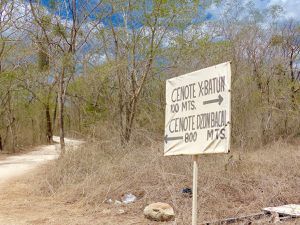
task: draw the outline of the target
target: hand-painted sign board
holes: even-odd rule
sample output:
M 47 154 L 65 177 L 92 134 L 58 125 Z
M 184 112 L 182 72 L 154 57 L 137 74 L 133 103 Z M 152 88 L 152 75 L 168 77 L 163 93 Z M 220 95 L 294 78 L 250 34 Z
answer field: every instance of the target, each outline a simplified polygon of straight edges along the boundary
M 230 141 L 231 99 L 230 91 L 231 87 L 231 71 L 230 62 L 220 64 L 180 76 L 166 80 L 166 100 L 165 123 L 164 150 L 164 155 L 192 155 L 214 153 L 228 153 L 230 146 Z

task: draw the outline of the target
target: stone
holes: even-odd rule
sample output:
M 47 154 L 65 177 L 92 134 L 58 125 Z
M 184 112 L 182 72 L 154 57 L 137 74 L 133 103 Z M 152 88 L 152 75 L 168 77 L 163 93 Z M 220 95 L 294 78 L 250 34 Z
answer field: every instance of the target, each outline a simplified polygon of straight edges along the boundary
M 174 219 L 175 218 L 175 214 L 173 209 L 169 204 L 165 203 L 157 202 L 158 203 L 153 203 L 145 207 L 144 212 L 144 216 L 149 219 L 151 220 L 158 221 L 169 221 Z

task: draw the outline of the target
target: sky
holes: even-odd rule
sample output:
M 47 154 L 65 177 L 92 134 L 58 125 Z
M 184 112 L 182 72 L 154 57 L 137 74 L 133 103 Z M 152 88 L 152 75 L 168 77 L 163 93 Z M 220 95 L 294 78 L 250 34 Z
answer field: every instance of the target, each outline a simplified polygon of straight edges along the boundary
M 256 8 L 261 9 L 266 9 L 273 5 L 278 5 L 282 7 L 284 11 L 283 18 L 286 19 L 292 18 L 296 20 L 300 21 L 300 0 L 252 0 L 254 3 Z M 225 3 L 218 6 L 214 5 L 205 10 L 205 20 L 209 21 L 210 20 L 218 19 L 220 16 L 222 11 L 225 7 Z M 108 26 L 112 23 L 113 26 L 123 26 L 123 17 L 122 13 L 117 15 L 113 15 L 111 18 L 109 17 L 102 19 L 102 23 L 104 26 Z M 138 13 L 132 17 L 135 19 L 132 23 L 132 27 L 135 28 L 142 26 L 141 21 L 139 18 L 139 13 Z M 51 11 L 50 2 L 52 1 L 62 3 L 66 0 L 38 0 L 49 9 L 49 13 Z M 93 8 L 94 2 L 96 6 L 96 3 L 100 0 L 76 0 L 81 4 L 88 1 Z M 248 0 L 221 0 L 226 2 L 231 2 L 238 1 L 245 5 L 250 1 Z M 67 19 L 68 17 L 66 12 L 60 12 L 61 19 Z M 84 46 L 83 51 L 87 50 L 91 48 L 92 44 Z M 98 59 L 97 57 L 96 61 L 104 61 L 104 58 Z M 199 14 L 203 8 L 199 7 Z M 104 8 L 101 10 L 108 10 L 108 8 Z M 193 22 L 197 22 L 196 18 Z M 28 3 L 29 0 L 24 0 Z M 90 6 L 85 5 L 86 8 Z M 95 18 L 90 19 L 96 19 Z
M 265 9 L 273 5 L 278 5 L 282 7 L 284 11 L 284 14 L 283 14 L 286 19 L 293 18 L 297 20 L 300 20 L 300 0 L 252 0 L 255 4 L 256 7 L 260 9 Z M 222 3 L 221 6 L 217 7 L 213 6 L 208 9 L 207 10 L 206 15 L 206 19 L 211 19 L 215 17 L 218 17 L 218 13 L 222 8 L 224 3 Z M 51 0 L 40 0 L 42 4 L 49 7 Z M 245 4 L 250 1 L 248 0 L 240 0 Z M 78 2 L 83 2 L 86 0 L 78 0 Z M 92 0 L 89 2 L 97 2 L 97 0 Z M 63 2 L 63 0 L 56 0 L 54 1 L 59 1 Z
M 294 18 L 298 20 L 300 20 L 300 0 L 262 0 L 260 1 L 264 4 L 272 5 L 277 4 L 282 6 L 285 12 L 285 17 L 290 18 Z
M 282 7 L 283 11 L 283 15 L 282 15 L 284 19 L 294 19 L 300 21 L 300 0 L 252 0 L 252 1 L 255 5 L 256 8 L 263 10 L 275 5 L 278 5 Z M 218 15 L 224 6 L 224 3 L 217 7 L 213 4 L 207 11 L 211 14 L 212 14 L 214 18 L 218 17 Z M 239 1 L 243 2 L 245 6 L 249 1 L 250 0 L 241 0 Z M 230 0 L 226 1 L 230 2 Z

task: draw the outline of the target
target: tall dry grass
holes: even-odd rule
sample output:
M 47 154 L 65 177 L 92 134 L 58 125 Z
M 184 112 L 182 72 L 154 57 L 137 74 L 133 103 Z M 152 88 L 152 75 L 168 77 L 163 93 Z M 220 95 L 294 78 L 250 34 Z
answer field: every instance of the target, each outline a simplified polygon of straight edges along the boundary
M 91 210 L 106 203 L 107 199 L 120 199 L 122 195 L 129 192 L 138 196 L 137 202 L 128 206 L 133 213 L 142 214 L 143 207 L 150 203 L 158 201 L 170 203 L 176 211 L 176 224 L 190 224 L 191 198 L 181 195 L 181 188 L 192 187 L 192 167 L 191 156 L 163 157 L 163 142 L 160 137 L 141 131 L 134 133 L 134 140 L 124 148 L 119 145 L 117 134 L 112 128 L 102 128 L 102 131 L 97 130 L 102 135 L 100 139 L 91 139 L 77 150 L 69 151 L 65 157 L 51 163 L 44 171 L 44 179 L 39 183 L 37 191 L 41 194 L 54 195 L 69 203 L 79 203 Z M 199 160 L 199 221 L 209 221 L 227 217 L 259 212 L 263 207 L 280 205 L 300 202 L 300 159 L 299 142 L 289 143 L 280 140 L 260 149 L 253 149 L 241 152 L 237 149 L 233 149 L 231 155 L 202 155 Z

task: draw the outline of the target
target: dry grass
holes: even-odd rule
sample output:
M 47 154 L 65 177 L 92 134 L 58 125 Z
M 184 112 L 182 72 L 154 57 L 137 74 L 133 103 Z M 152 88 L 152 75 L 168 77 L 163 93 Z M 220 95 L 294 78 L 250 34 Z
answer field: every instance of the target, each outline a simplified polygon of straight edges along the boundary
M 76 151 L 70 152 L 63 158 L 52 163 L 44 170 L 43 179 L 38 185 L 36 192 L 56 196 L 66 202 L 80 204 L 87 209 L 92 210 L 106 203 L 107 199 L 120 199 L 122 195 L 129 192 L 138 196 L 138 202 L 128 206 L 132 212 L 140 214 L 146 204 L 158 201 L 168 202 L 174 207 L 177 214 L 176 219 L 177 224 L 190 224 L 191 201 L 190 197 L 184 197 L 181 193 L 182 188 L 192 186 L 192 168 L 191 157 L 182 156 L 178 157 L 163 157 L 163 149 L 162 142 L 142 133 L 136 134 L 133 142 L 125 148 L 121 147 L 116 139 L 105 137 L 105 140 L 93 140 Z M 206 221 L 216 220 L 227 217 L 259 212 L 261 208 L 291 203 L 300 203 L 300 195 L 299 191 L 300 179 L 299 163 L 300 156 L 299 145 L 286 143 L 282 140 L 260 149 L 243 152 L 234 149 L 232 155 L 209 155 L 200 157 L 199 180 L 199 221 Z

